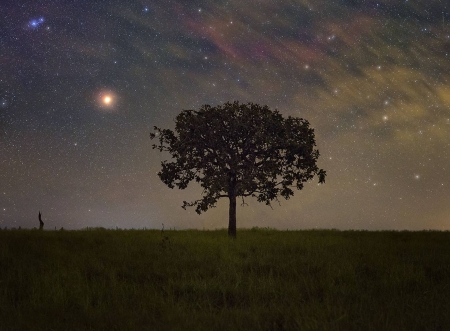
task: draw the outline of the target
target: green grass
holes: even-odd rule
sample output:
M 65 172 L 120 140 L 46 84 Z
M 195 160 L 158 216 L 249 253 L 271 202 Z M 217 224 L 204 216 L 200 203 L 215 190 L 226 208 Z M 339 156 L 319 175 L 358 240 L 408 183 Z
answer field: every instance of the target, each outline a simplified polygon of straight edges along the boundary
M 42 231 L 21 230 L 0 231 L 0 330 L 267 330 L 450 330 L 450 232 L 414 232 L 316 231 L 277 231 L 260 229 L 238 231 L 238 240 L 227 239 L 226 231 L 165 231 L 168 241 L 163 239 L 160 231 L 126 230 Z

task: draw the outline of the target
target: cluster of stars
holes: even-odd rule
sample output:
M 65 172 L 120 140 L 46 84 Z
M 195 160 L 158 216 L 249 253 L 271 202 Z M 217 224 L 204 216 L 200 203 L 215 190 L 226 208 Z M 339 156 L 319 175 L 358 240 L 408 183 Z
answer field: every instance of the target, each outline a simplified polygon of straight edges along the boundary
M 45 21 L 46 20 L 42 17 L 35 19 L 31 19 L 28 23 L 28 27 L 32 29 L 36 29 L 40 27 Z
M 255 202 L 242 211 L 243 226 L 257 226 L 258 218 L 273 219 L 273 227 L 281 219 L 289 219 L 293 228 L 312 226 L 346 228 L 354 226 L 378 228 L 436 228 L 447 222 L 449 189 L 441 183 L 450 180 L 447 167 L 450 162 L 450 101 L 448 47 L 450 25 L 443 18 L 449 16 L 443 3 L 377 1 L 375 5 L 319 0 L 309 9 L 286 2 L 245 3 L 231 0 L 224 5 L 210 0 L 193 7 L 182 1 L 144 2 L 138 5 L 104 3 L 76 5 L 74 1 L 61 0 L 58 7 L 42 7 L 38 1 L 28 17 L 19 3 L 14 4 L 3 31 L 2 50 L 6 55 L 0 79 L 0 123 L 2 166 L 0 185 L 6 193 L 0 199 L 0 224 L 28 220 L 29 209 L 45 209 L 61 216 L 61 222 L 76 222 L 69 216 L 83 210 L 81 227 L 97 222 L 104 226 L 123 222 L 121 227 L 177 222 L 176 227 L 198 227 L 197 215 L 180 217 L 177 208 L 186 196 L 166 189 L 155 174 L 160 170 L 160 162 L 149 147 L 148 134 L 154 125 L 173 128 L 173 118 L 183 109 L 235 100 L 265 104 L 287 116 L 307 118 L 315 130 L 320 157 L 318 164 L 328 172 L 326 185 L 307 187 L 288 202 L 282 201 L 283 210 L 268 211 Z M 398 201 L 400 196 L 407 212 L 392 225 L 391 216 L 397 213 L 396 206 L 385 201 Z

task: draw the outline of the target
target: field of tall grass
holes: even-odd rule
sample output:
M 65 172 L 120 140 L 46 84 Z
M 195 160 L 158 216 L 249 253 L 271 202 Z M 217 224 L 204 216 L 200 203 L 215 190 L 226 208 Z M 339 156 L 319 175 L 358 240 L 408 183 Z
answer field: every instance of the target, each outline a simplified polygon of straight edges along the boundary
M 450 330 L 450 232 L 387 232 L 313 230 L 309 231 L 239 230 L 237 240 L 228 239 L 226 231 L 181 231 L 115 230 L 94 229 L 79 231 L 0 230 L 0 330 L 265 330 Z

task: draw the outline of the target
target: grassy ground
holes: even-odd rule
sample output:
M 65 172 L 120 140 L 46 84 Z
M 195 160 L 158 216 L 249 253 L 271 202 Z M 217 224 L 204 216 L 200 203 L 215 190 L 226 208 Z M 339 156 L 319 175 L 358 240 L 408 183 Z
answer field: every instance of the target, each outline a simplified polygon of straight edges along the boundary
M 166 231 L 163 237 L 160 231 L 129 230 L 44 231 L 16 230 L 0 232 L 0 330 L 262 330 L 450 330 L 450 232 L 444 232 L 273 231 L 269 230 L 254 230 L 238 231 L 238 239 L 234 241 L 227 238 L 225 231 Z

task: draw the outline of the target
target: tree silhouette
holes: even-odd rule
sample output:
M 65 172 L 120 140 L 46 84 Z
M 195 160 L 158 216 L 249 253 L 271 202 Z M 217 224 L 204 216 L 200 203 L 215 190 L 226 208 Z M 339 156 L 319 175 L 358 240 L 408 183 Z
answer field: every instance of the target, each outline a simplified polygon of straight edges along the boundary
M 38 216 L 40 225 L 39 230 L 43 230 L 44 225 L 44 221 L 43 223 L 41 216 L 41 212 L 39 210 L 39 214 Z
M 252 196 L 268 205 L 280 195 L 287 199 L 294 194 L 293 188 L 301 190 L 305 182 L 318 175 L 319 183 L 324 183 L 326 174 L 324 170 L 317 167 L 316 162 L 320 153 L 316 148 L 314 131 L 306 120 L 292 117 L 284 118 L 277 110 L 273 111 L 267 107 L 252 103 L 242 104 L 236 101 L 213 107 L 205 105 L 198 110 L 183 110 L 175 119 L 175 131 L 154 127 L 155 132 L 150 134 L 151 139 L 158 138 L 159 144 L 152 145 L 153 149 L 170 152 L 174 162 L 162 161 L 162 170 L 157 174 L 163 182 L 171 188 L 185 189 L 192 180 L 199 183 L 203 189 L 203 198 L 192 202 L 184 202 L 182 207 L 195 206 L 198 214 L 215 206 L 219 198 L 229 198 L 229 218 L 228 235 L 236 238 L 236 198 Z

